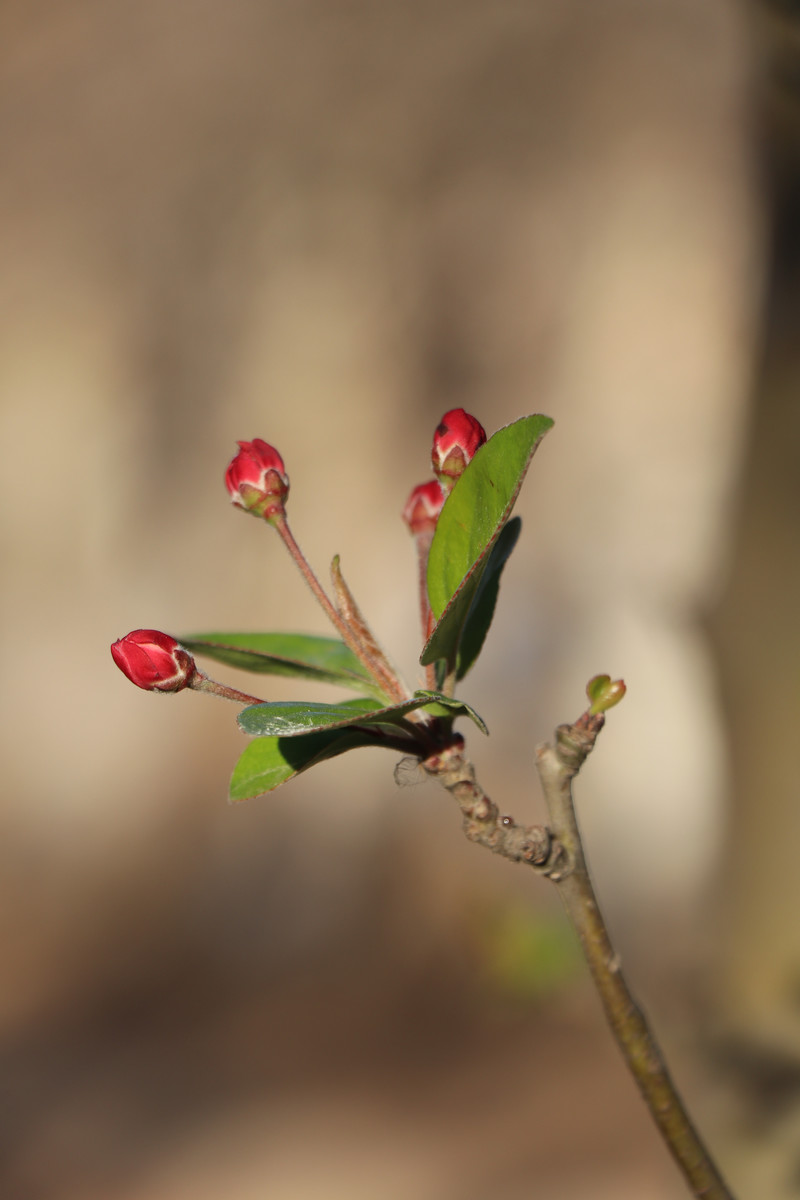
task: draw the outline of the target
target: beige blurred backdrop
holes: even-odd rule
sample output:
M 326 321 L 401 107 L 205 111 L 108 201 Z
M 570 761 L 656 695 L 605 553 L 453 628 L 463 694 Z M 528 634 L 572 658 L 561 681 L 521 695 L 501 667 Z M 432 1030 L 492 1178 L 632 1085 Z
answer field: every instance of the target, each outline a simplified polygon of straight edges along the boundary
M 428 477 L 431 430 L 446 408 L 465 406 L 490 430 L 531 411 L 555 417 L 520 499 L 523 539 L 507 571 L 485 657 L 463 688 L 493 732 L 469 737 L 484 787 L 521 820 L 541 817 L 531 747 L 580 711 L 585 681 L 599 670 L 625 676 L 629 689 L 580 785 L 581 812 L 599 885 L 635 978 L 722 1150 L 742 1140 L 742 1118 L 708 1058 L 709 1028 L 755 1029 L 796 1050 L 798 949 L 786 919 L 750 985 L 752 957 L 788 902 L 757 855 L 748 902 L 729 863 L 751 864 L 760 821 L 752 815 L 767 752 L 750 756 L 751 794 L 736 792 L 724 682 L 747 695 L 741 631 L 771 622 L 769 594 L 735 607 L 731 580 L 760 576 L 761 525 L 752 525 L 754 562 L 736 568 L 762 350 L 762 299 L 767 263 L 756 77 L 764 60 L 747 11 L 730 0 L 417 4 L 219 0 L 48 0 L 0 9 L 0 363 L 4 497 L 2 911 L 0 1021 L 8 1102 L 3 1195 L 36 1198 L 350 1200 L 674 1199 L 684 1192 L 610 1046 L 546 885 L 466 844 L 444 796 L 430 786 L 394 788 L 391 757 L 360 751 L 237 809 L 225 804 L 228 775 L 244 744 L 229 706 L 194 695 L 146 696 L 114 670 L 107 646 L 131 628 L 328 630 L 274 536 L 230 507 L 221 479 L 237 439 L 264 438 L 280 448 L 290 474 L 292 528 L 322 574 L 334 552 L 377 632 L 412 681 L 418 653 L 414 552 L 398 514 L 412 485 Z M 763 1170 L 742 1153 L 731 1168 L 765 1200 L 794 1194 L 785 1158 Z M 772 788 L 783 887 L 794 860 L 784 773 Z M 767 660 L 754 648 L 762 717 L 786 653 Z M 306 696 L 295 684 L 265 680 L 266 697 Z M 771 558 L 776 581 L 786 572 L 788 538 Z M 792 439 L 778 433 L 790 479 Z M 767 450 L 763 476 L 780 477 Z

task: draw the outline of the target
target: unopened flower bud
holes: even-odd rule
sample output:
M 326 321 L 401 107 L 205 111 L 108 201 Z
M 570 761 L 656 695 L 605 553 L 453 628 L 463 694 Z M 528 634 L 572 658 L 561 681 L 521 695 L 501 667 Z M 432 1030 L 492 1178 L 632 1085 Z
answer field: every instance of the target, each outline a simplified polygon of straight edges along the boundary
M 487 440 L 485 431 L 478 420 L 460 408 L 448 411 L 435 430 L 432 453 L 432 463 L 434 472 L 445 490 L 449 491 L 460 476 L 477 451 Z
M 225 482 L 233 503 L 243 509 L 267 520 L 284 512 L 284 500 L 289 490 L 289 481 L 282 458 L 276 449 L 257 437 L 252 442 L 238 441 L 239 451 L 227 468 Z
M 444 493 L 438 480 L 432 480 L 427 483 L 419 485 L 413 489 L 403 510 L 402 516 L 414 536 L 434 530 L 445 499 Z
M 166 692 L 177 692 L 188 686 L 194 677 L 196 669 L 193 656 L 172 637 L 160 631 L 144 629 L 131 632 L 111 645 L 111 652 L 116 664 L 132 683 L 146 690 Z
M 612 681 L 609 675 L 601 674 L 592 678 L 586 686 L 586 693 L 591 703 L 590 711 L 594 716 L 605 712 L 619 703 L 623 698 L 626 692 L 626 686 L 623 680 Z

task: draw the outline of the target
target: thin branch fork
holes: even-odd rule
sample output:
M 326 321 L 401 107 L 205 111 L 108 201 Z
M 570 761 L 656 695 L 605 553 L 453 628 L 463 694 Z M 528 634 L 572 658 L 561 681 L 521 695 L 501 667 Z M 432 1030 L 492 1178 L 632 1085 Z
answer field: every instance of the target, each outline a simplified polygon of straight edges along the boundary
M 553 862 L 561 858 L 560 848 L 554 842 L 548 829 L 541 825 L 519 826 L 511 816 L 503 815 L 477 782 L 473 765 L 463 756 L 464 742 L 457 734 L 454 743 L 423 762 L 423 768 L 451 794 L 458 804 L 462 814 L 462 827 L 467 838 L 512 861 L 526 863 L 538 871 L 548 875 L 553 868 Z
M 592 749 L 605 719 L 588 711 L 573 725 L 558 726 L 553 744 L 538 746 L 536 763 L 548 808 L 549 826 L 520 826 L 509 816 L 503 815 L 478 784 L 472 764 L 464 758 L 462 738 L 424 763 L 425 770 L 450 791 L 460 807 L 466 837 L 515 862 L 525 862 L 556 885 L 569 918 L 578 935 L 607 1018 L 626 1063 L 667 1146 L 696 1200 L 735 1200 L 697 1132 L 674 1085 L 660 1049 L 644 1015 L 631 994 L 622 971 L 620 957 L 614 950 L 591 882 L 573 801 L 572 781 Z

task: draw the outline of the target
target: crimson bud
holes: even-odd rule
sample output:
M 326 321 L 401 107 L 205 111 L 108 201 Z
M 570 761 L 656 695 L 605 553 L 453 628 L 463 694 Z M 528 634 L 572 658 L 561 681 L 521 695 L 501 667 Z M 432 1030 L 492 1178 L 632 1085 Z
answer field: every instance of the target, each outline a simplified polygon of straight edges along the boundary
M 225 477 L 225 482 L 233 503 L 243 509 L 267 520 L 284 513 L 284 501 L 289 489 L 289 481 L 282 458 L 276 449 L 261 439 L 257 438 L 251 442 L 239 441 L 240 450 L 228 466 Z
M 459 408 L 448 411 L 435 430 L 432 453 L 432 463 L 434 472 L 445 490 L 449 491 L 460 476 L 480 446 L 486 442 L 487 438 L 485 431 L 476 418 Z
M 189 685 L 196 671 L 194 657 L 172 637 L 158 630 L 141 629 L 131 632 L 111 645 L 111 652 L 116 664 L 132 683 L 143 689 L 164 692 L 177 692 Z
M 444 491 L 437 479 L 414 487 L 403 510 L 402 515 L 411 532 L 415 536 L 421 533 L 432 531 L 435 527 L 445 499 Z

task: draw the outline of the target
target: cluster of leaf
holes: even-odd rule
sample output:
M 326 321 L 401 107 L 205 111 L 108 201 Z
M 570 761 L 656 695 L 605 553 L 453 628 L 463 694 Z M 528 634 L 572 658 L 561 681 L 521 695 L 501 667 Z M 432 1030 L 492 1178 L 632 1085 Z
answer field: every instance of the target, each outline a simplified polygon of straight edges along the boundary
M 242 730 L 253 737 L 233 771 L 230 789 L 231 800 L 244 800 L 267 792 L 319 762 L 363 746 L 381 746 L 420 756 L 419 727 L 407 719 L 417 709 L 451 724 L 455 716 L 468 716 L 486 733 L 484 722 L 469 706 L 442 691 L 419 690 L 405 703 L 386 706 L 367 670 L 345 644 L 338 639 L 283 633 L 207 633 L 181 637 L 181 642 L 190 652 L 257 673 L 295 676 L 314 682 L 333 683 L 360 693 L 359 697 L 336 704 L 281 702 L 253 705 L 243 710 L 237 719 Z M 502 570 L 518 539 L 521 522 L 510 514 L 536 447 L 553 422 L 546 416 L 533 414 L 497 431 L 477 452 L 447 498 L 439 518 L 429 554 L 427 582 L 429 600 L 435 623 L 420 659 L 421 665 L 435 664 L 437 684 L 461 680 L 476 661 L 493 617 Z

